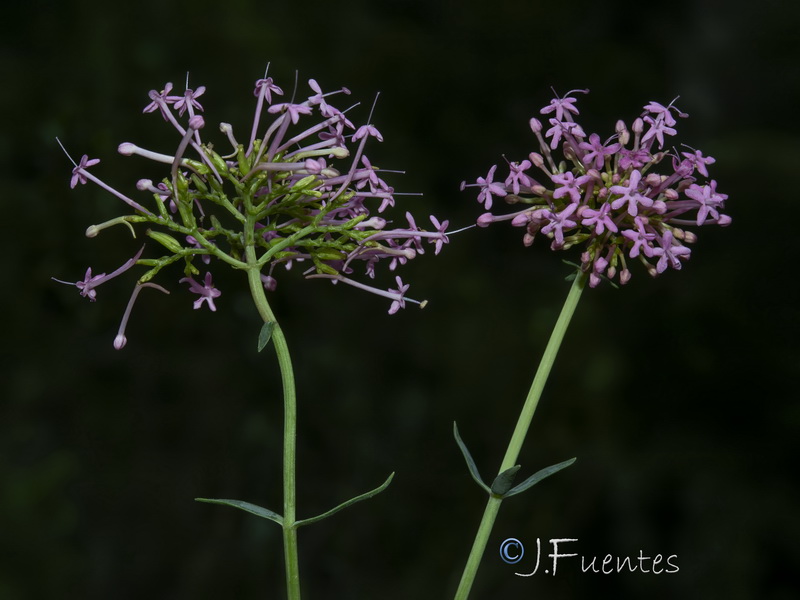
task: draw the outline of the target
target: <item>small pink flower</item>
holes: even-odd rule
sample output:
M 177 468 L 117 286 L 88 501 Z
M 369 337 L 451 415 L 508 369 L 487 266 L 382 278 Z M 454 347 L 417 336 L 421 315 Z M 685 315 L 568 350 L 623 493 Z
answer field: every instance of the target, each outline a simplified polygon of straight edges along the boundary
M 214 299 L 220 296 L 221 292 L 213 286 L 211 272 L 207 272 L 205 276 L 203 285 L 201 285 L 191 277 L 180 278 L 180 282 L 187 282 L 190 286 L 190 292 L 197 294 L 200 296 L 193 304 L 195 310 L 199 309 L 205 301 L 211 311 L 216 311 L 216 307 L 214 303 Z

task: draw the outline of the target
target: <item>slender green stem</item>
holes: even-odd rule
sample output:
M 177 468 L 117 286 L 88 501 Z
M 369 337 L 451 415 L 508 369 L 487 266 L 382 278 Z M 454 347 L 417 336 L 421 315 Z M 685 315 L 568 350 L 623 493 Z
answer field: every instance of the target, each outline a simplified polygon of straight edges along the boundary
M 501 473 L 515 465 L 541 395 L 566 331 L 585 285 L 586 275 L 578 272 L 573 283 L 545 350 L 519 417 L 499 471 Z M 455 597 L 458 600 L 467 600 L 500 507 L 503 498 L 492 495 L 488 501 Z
M 248 281 L 254 302 L 263 321 L 275 323 L 271 339 L 275 348 L 281 373 L 284 397 L 283 477 L 284 496 L 283 503 L 283 531 L 287 594 L 288 600 L 301 600 L 297 541 L 296 514 L 296 434 L 297 418 L 295 384 L 292 365 L 286 339 L 268 303 L 260 277 L 260 269 L 257 265 L 255 249 L 252 245 L 247 245 L 246 250 Z

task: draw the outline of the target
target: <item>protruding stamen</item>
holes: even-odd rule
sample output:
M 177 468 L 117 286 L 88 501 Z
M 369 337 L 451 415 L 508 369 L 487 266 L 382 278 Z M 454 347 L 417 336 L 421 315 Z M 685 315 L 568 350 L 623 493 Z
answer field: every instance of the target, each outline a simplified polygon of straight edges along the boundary
M 127 261 L 122 265 L 110 274 L 102 273 L 93 277 L 91 267 L 87 269 L 84 280 L 76 282 L 68 282 L 53 278 L 52 279 L 57 282 L 68 285 L 74 285 L 79 289 L 82 296 L 87 297 L 92 301 L 96 300 L 96 288 L 103 283 L 118 276 L 135 265 L 143 251 L 144 245 L 135 256 Z
M 404 308 L 404 302 L 411 302 L 417 304 L 422 308 L 427 304 L 427 300 L 420 301 L 405 297 L 404 295 L 409 286 L 408 284 L 403 284 L 399 277 L 395 277 L 399 288 L 398 290 L 386 290 L 366 285 L 338 274 L 337 275 L 321 274 L 312 274 L 305 278 L 322 278 L 331 280 L 335 283 L 339 281 L 357 288 L 393 300 L 392 304 L 389 310 L 389 314 L 395 314 L 400 308 Z

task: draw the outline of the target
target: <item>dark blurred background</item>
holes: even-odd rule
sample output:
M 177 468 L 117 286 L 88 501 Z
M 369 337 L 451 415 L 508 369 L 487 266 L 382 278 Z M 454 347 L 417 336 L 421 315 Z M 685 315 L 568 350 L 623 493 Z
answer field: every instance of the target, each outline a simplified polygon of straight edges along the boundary
M 275 525 L 229 508 L 194 503 L 196 496 L 239 498 L 280 510 L 281 391 L 274 353 L 254 351 L 259 322 L 240 274 L 218 272 L 218 312 L 194 311 L 177 271 L 160 278 L 173 294 L 144 294 L 134 311 L 128 347 L 117 353 L 111 345 L 135 275 L 102 286 L 95 304 L 49 279 L 78 280 L 88 266 L 108 273 L 140 247 L 121 227 L 87 240 L 84 228 L 120 214 L 123 205 L 94 185 L 68 189 L 71 166 L 54 141 L 58 135 L 74 156 L 101 157 L 96 175 L 132 194 L 138 178 L 164 176 L 146 161 L 115 154 L 122 140 L 169 152 L 176 140 L 158 116 L 141 114 L 149 91 L 171 81 L 209 88 L 202 100 L 209 125 L 227 120 L 244 138 L 253 110 L 252 85 L 266 67 L 285 89 L 314 76 L 327 91 L 345 84 L 362 103 L 353 115 L 364 121 L 375 93 L 381 91 L 374 120 L 387 141 L 368 147 L 372 163 L 408 172 L 391 180 L 396 188 L 425 194 L 402 201 L 422 222 L 431 212 L 461 228 L 482 213 L 473 191 L 459 192 L 459 182 L 485 174 L 491 164 L 527 155 L 535 146 L 527 121 L 558 91 L 588 87 L 592 94 L 580 98 L 583 127 L 607 136 L 619 117 L 631 121 L 647 101 L 677 102 L 692 118 L 680 121 L 678 139 L 718 158 L 711 173 L 729 199 L 730 229 L 702 228 L 690 263 L 653 281 L 639 269 L 626 289 L 598 288 L 584 294 L 520 458 L 524 474 L 576 455 L 576 465 L 503 505 L 474 590 L 474 598 L 796 598 L 798 562 L 798 321 L 796 217 L 800 78 L 797 62 L 800 3 L 673 0 L 653 3 L 496 1 L 278 2 L 140 1 L 127 3 L 34 1 L 5 7 L 0 64 L 3 273 L 2 398 L 0 405 L 0 598 L 282 598 L 283 580 L 280 532 Z M 452 598 L 484 505 L 451 436 L 455 419 L 485 478 L 496 471 L 544 345 L 568 289 L 566 265 L 543 244 L 523 249 L 518 231 L 501 225 L 455 235 L 439 257 L 429 253 L 403 268 L 413 297 L 430 299 L 428 308 L 387 316 L 388 301 L 282 273 L 273 303 L 293 352 L 299 392 L 299 516 L 310 517 L 397 474 L 388 492 L 299 532 L 304 593 L 307 598 Z M 558 574 L 523 579 L 499 558 L 497 548 L 506 537 L 519 537 L 533 554 L 536 538 L 579 538 L 570 549 L 586 556 L 677 555 L 677 574 L 582 574 L 576 563 L 561 563 Z

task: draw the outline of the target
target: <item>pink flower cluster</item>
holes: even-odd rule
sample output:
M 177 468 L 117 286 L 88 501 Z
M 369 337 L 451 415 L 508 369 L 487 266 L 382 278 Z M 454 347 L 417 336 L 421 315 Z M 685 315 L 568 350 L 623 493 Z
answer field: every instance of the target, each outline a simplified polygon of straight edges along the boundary
M 111 225 L 147 223 L 146 235 L 156 242 L 163 255 L 156 258 L 141 258 L 142 251 L 114 272 L 95 276 L 88 270 L 84 281 L 71 283 L 94 302 L 97 286 L 138 264 L 151 267 L 139 280 L 132 300 L 143 286 L 166 290 L 148 282 L 163 268 L 175 263 L 184 265 L 181 280 L 196 297 L 194 309 L 205 305 L 213 312 L 221 292 L 214 285 L 210 270 L 201 276 L 200 268 L 217 268 L 224 263 L 238 270 L 257 270 L 267 292 L 276 290 L 276 268 L 300 264 L 305 278 L 321 278 L 349 285 L 390 299 L 389 314 L 395 313 L 409 302 L 425 305 L 406 296 L 409 286 L 395 276 L 396 289 L 370 286 L 350 278 L 360 261 L 368 278 L 374 278 L 376 265 L 382 262 L 392 271 L 424 252 L 423 242 L 437 254 L 448 241 L 447 223 L 430 216 L 433 231 L 419 227 L 409 212 L 398 226 L 378 214 L 395 205 L 397 193 L 382 179 L 384 171 L 373 165 L 364 152 L 368 138 L 383 142 L 382 135 L 371 122 L 356 128 L 346 114 L 350 109 L 340 110 L 331 104 L 332 97 L 350 94 L 346 87 L 325 93 L 314 79 L 307 81 L 312 94 L 302 99 L 276 102 L 285 93 L 269 76 L 255 82 L 256 104 L 248 137 L 237 141 L 231 124 L 221 123 L 220 130 L 231 146 L 225 155 L 200 135 L 206 124 L 198 98 L 206 92 L 204 86 L 175 95 L 170 82 L 161 91 L 152 90 L 143 112 L 159 114 L 177 133 L 177 150 L 166 155 L 126 142 L 119 145 L 118 152 L 126 157 L 134 155 L 167 165 L 168 174 L 159 182 L 140 178 L 135 187 L 144 198 L 134 199 L 110 186 L 88 170 L 101 162 L 84 155 L 72 169 L 71 188 L 91 181 L 122 201 L 133 212 L 87 229 L 90 238 Z M 122 347 L 130 304 L 114 346 Z
M 530 126 L 539 143 L 539 152 L 531 152 L 526 160 L 508 163 L 508 174 L 504 180 L 495 180 L 497 165 L 492 166 L 485 178 L 479 177 L 474 184 L 462 183 L 462 187 L 478 187 L 478 201 L 489 211 L 497 198 L 522 209 L 499 215 L 488 212 L 478 217 L 477 224 L 483 227 L 498 221 L 510 221 L 513 226 L 524 228 L 523 243 L 529 247 L 538 235 L 547 236 L 554 251 L 582 244 L 581 270 L 589 275 L 590 286 L 595 288 L 603 278 L 618 279 L 623 285 L 630 280 L 629 262 L 640 261 L 653 277 L 670 268 L 679 269 L 692 253 L 688 245 L 696 240 L 695 234 L 683 228 L 692 225 L 729 225 L 732 219 L 721 212 L 728 195 L 717 192 L 717 181 L 698 182 L 698 177 L 709 178 L 707 167 L 716 160 L 688 147 L 685 152 L 665 148 L 666 136 L 675 136 L 676 117 L 687 117 L 671 103 L 667 106 L 651 101 L 629 128 L 622 120 L 616 123 L 616 133 L 605 140 L 595 133 L 588 135 L 574 119 L 579 114 L 573 94 L 589 90 L 573 90 L 564 97 L 554 99 L 540 111 L 548 120 L 549 128 L 536 118 L 530 119 Z

